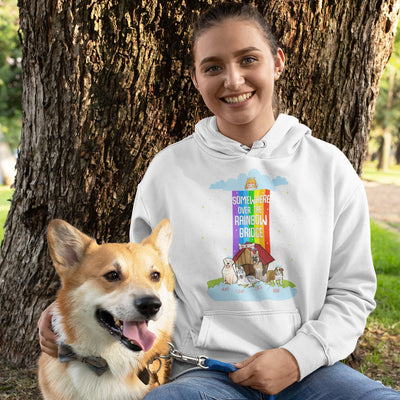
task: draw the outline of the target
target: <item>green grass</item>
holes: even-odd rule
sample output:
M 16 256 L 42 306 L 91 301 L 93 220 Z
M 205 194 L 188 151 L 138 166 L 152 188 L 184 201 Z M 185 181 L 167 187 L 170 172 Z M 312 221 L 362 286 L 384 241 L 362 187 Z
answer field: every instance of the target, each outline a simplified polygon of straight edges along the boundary
M 394 165 L 390 167 L 388 172 L 384 172 L 377 170 L 377 162 L 365 162 L 363 169 L 362 178 L 366 180 L 377 182 L 385 184 L 393 184 L 400 185 L 400 165 Z
M 371 241 L 373 258 L 378 281 L 378 286 L 376 296 L 377 307 L 371 316 L 372 320 L 379 322 L 385 326 L 392 326 L 400 321 L 400 235 L 394 231 L 389 230 L 374 221 L 371 221 Z
M 1 242 L 4 236 L 4 226 L 10 205 L 10 202 L 12 197 L 13 191 L 14 190 L 7 186 L 0 186 L 0 242 Z
M 375 268 L 377 275 L 378 284 L 376 296 L 377 308 L 371 315 L 369 321 L 372 323 L 378 323 L 388 328 L 400 322 L 400 234 L 395 231 L 400 231 L 400 223 L 387 223 L 393 230 L 379 224 L 371 220 L 371 239 L 372 251 Z M 365 162 L 362 177 L 367 180 L 373 181 L 384 184 L 393 184 L 400 185 L 400 165 L 394 165 L 390 167 L 388 172 L 377 171 L 377 162 Z

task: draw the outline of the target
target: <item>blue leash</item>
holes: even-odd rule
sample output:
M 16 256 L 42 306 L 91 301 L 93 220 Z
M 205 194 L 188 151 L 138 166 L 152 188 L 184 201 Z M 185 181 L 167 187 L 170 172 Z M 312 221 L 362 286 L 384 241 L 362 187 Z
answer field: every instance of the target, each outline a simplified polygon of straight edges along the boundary
M 207 370 L 224 372 L 229 373 L 235 372 L 238 369 L 232 364 L 223 362 L 213 359 L 211 359 L 205 356 L 201 356 L 197 357 L 187 356 L 183 354 L 179 351 L 169 342 L 170 350 L 168 356 L 160 356 L 159 358 L 169 359 L 171 358 L 176 359 L 181 361 L 199 366 L 199 367 Z M 269 395 L 269 400 L 275 400 L 275 395 Z
M 227 363 L 222 362 L 214 359 L 205 358 L 203 365 L 209 369 L 209 370 L 216 371 L 226 372 L 228 373 L 235 372 L 237 369 L 233 364 Z M 272 395 L 269 395 L 269 400 L 274 400 L 276 396 Z

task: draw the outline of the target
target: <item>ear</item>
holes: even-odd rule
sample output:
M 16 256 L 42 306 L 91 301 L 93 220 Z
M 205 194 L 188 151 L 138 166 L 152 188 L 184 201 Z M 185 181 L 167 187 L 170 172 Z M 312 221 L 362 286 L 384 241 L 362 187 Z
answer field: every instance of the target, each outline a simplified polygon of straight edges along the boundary
M 48 246 L 52 260 L 57 271 L 60 276 L 61 277 L 73 267 L 73 266 L 81 261 L 88 247 L 94 240 L 85 235 L 71 225 L 64 221 L 59 219 L 55 219 L 50 222 L 47 233 Z
M 282 72 L 285 67 L 285 56 L 283 53 L 282 49 L 279 47 L 275 57 L 275 64 L 274 68 L 275 76 L 275 80 L 278 79 Z
M 199 87 L 196 77 L 195 69 L 193 68 L 191 68 L 190 73 L 192 81 L 196 89 L 199 90 Z
M 172 231 L 171 226 L 169 220 L 163 219 L 157 226 L 152 233 L 148 238 L 144 239 L 142 243 L 143 245 L 148 244 L 152 245 L 158 252 L 160 256 L 162 262 L 167 265 L 169 264 L 169 259 L 168 255 L 172 237 Z

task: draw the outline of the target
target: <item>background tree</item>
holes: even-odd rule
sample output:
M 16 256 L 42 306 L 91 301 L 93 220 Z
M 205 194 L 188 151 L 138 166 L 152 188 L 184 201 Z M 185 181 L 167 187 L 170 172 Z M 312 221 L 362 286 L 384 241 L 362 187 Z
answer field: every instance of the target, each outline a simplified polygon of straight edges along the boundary
M 18 18 L 18 10 L 15 0 L 0 0 L 0 128 L 11 148 L 16 149 L 20 141 L 21 121 L 22 74 L 21 61 L 21 51 L 18 34 L 18 29 L 19 25 Z
M 400 163 L 400 76 L 399 72 L 400 68 L 400 29 L 398 29 L 394 44 L 394 48 L 390 59 L 383 74 L 380 86 L 380 95 L 377 100 L 376 111 L 374 115 L 373 128 L 371 135 L 373 140 L 370 147 L 371 151 L 371 156 L 378 157 L 378 169 L 387 170 L 392 162 Z
M 189 58 L 189 27 L 195 14 L 209 6 L 209 0 L 147 0 L 35 0 L 19 0 L 21 26 L 23 34 L 23 117 L 22 136 L 15 191 L 6 225 L 0 268 L 1 288 L 0 347 L 6 357 L 20 365 L 32 364 L 37 354 L 36 322 L 42 310 L 52 300 L 58 283 L 47 253 L 45 233 L 48 222 L 55 217 L 63 218 L 100 241 L 127 240 L 130 215 L 136 186 L 140 180 L 150 159 L 163 147 L 191 133 L 195 122 L 206 112 L 191 83 L 188 70 Z M 390 54 L 399 12 L 399 0 L 349 0 L 296 2 L 291 0 L 267 0 L 255 2 L 276 33 L 287 56 L 287 68 L 279 84 L 278 93 L 288 111 L 313 128 L 314 135 L 339 145 L 360 172 L 381 74 Z

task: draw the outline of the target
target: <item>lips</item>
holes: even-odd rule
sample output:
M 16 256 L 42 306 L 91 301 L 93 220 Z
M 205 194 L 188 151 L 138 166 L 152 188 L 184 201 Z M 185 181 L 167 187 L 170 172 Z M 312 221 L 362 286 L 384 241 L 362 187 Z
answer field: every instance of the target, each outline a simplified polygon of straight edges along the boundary
M 253 96 L 255 92 L 248 92 L 250 93 L 246 93 L 235 96 L 228 96 L 220 98 L 226 103 L 231 104 L 238 104 L 244 102 L 249 99 Z

